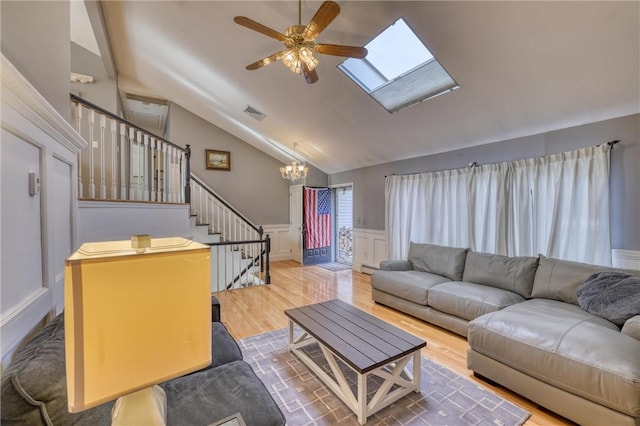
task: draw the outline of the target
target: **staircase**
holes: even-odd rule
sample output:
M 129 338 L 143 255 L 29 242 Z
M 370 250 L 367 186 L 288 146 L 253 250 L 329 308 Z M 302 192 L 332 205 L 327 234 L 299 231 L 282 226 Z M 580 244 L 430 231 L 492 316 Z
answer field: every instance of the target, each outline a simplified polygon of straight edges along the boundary
M 194 175 L 190 173 L 190 149 L 188 145 L 184 148 L 150 133 L 134 124 L 72 94 L 70 98 L 73 121 L 76 130 L 87 142 L 87 147 L 78 153 L 78 194 L 80 200 L 108 201 L 111 206 L 116 202 L 138 202 L 158 204 L 190 204 L 191 218 L 191 233 L 194 240 L 211 246 L 211 291 L 215 292 L 270 283 L 269 266 L 270 240 L 268 235 L 263 237 L 263 230 L 251 222 Z
M 269 262 L 270 240 L 268 234 L 264 239 L 262 229 L 256 226 L 238 212 L 196 176 L 191 173 L 191 230 L 193 240 L 211 246 L 211 291 L 215 292 L 270 283 L 269 268 Z

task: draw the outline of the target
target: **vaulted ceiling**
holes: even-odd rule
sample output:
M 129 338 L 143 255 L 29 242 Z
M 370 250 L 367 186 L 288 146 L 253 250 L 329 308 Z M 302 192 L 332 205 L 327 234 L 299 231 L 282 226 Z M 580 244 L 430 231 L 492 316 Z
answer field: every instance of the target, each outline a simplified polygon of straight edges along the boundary
M 525 2 L 339 1 L 341 13 L 318 38 L 317 42 L 362 46 L 399 17 L 403 17 L 459 84 L 460 89 L 393 114 L 387 112 L 335 67 L 343 59 L 319 54 L 318 82 L 311 85 L 278 62 L 255 71 L 244 70 L 246 65 L 282 49 L 279 42 L 233 23 L 233 16 L 244 15 L 281 32 L 298 21 L 298 1 L 103 1 L 102 7 L 120 80 L 138 87 L 137 94 L 168 99 L 275 157 L 287 162 L 294 143 L 298 143 L 297 152 L 322 171 L 331 173 L 503 140 L 640 112 L 640 2 Z M 308 22 L 322 2 L 302 1 L 302 23 Z M 248 105 L 266 114 L 266 119 L 258 122 L 243 112 Z

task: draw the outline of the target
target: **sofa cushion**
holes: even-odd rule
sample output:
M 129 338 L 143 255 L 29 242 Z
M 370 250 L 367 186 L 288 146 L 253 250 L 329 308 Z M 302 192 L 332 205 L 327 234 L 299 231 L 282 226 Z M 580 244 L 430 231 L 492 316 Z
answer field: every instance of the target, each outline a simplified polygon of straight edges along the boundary
M 468 248 L 459 248 L 447 247 L 429 244 L 420 244 L 411 242 L 409 250 L 408 259 L 412 264 L 414 270 L 428 272 L 446 277 L 452 280 L 461 281 L 465 264 L 465 260 Z
M 384 271 L 378 270 L 372 275 L 371 280 L 372 288 L 421 305 L 427 305 L 427 294 L 429 289 L 438 284 L 449 281 L 446 277 L 425 272 L 411 271 Z
M 510 305 L 524 301 L 523 297 L 510 291 L 474 283 L 464 282 L 448 282 L 434 286 L 429 290 L 428 299 L 428 305 L 442 312 L 449 314 L 468 320 L 472 320 L 486 313 L 493 312 Z
M 601 272 L 592 275 L 577 289 L 577 296 L 580 307 L 584 310 L 608 320 L 621 327 L 624 325 L 625 321 L 634 316 L 640 314 L 640 278 L 621 272 Z
M 540 255 L 538 267 L 536 271 L 531 297 L 534 298 L 543 298 L 557 300 L 578 305 L 577 294 L 578 287 L 591 275 L 598 272 L 621 271 L 619 269 L 551 258 Z M 640 271 L 623 271 L 635 276 L 640 276 Z
M 207 425 L 239 412 L 247 425 L 258 426 L 272 426 L 285 424 L 285 418 L 264 385 L 246 362 L 241 360 L 223 364 L 216 368 L 208 369 L 161 384 L 167 395 L 167 424 L 180 425 Z
M 538 257 L 511 257 L 495 254 L 481 253 L 469 251 L 467 254 L 463 276 L 463 281 L 476 283 L 508 290 L 516 293 L 525 298 L 530 297 L 534 279 L 538 263 Z
M 622 333 L 638 340 L 640 340 L 640 315 L 636 315 L 626 321 L 621 330 Z
M 110 424 L 113 401 L 79 413 L 68 413 L 65 361 L 64 320 L 62 313 L 48 324 L 32 339 L 16 352 L 11 363 L 2 375 L 1 392 L 2 409 L 0 415 L 0 423 L 16 425 L 95 425 Z
M 237 343 L 229 333 L 225 326 L 220 322 L 212 322 L 212 364 L 207 368 L 213 368 L 226 363 L 242 359 L 242 353 Z
M 553 386 L 634 417 L 640 417 L 640 342 L 619 332 L 617 327 L 610 322 L 584 311 L 575 305 L 547 299 L 532 299 L 480 317 L 469 323 L 468 342 L 472 350 L 495 360 Z

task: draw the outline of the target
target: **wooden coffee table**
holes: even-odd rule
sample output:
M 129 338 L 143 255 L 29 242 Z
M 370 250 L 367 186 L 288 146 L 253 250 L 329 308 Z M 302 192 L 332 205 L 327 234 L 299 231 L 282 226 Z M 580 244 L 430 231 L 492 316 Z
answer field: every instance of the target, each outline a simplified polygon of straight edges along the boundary
M 369 416 L 411 392 L 420 393 L 420 349 L 426 346 L 426 342 L 342 301 L 336 299 L 330 301 L 287 310 L 285 314 L 289 319 L 289 350 L 296 354 L 357 416 L 359 424 L 365 424 Z M 324 372 L 301 348 L 317 342 L 329 364 L 334 377 Z M 355 395 L 338 365 L 336 358 L 342 361 L 357 374 L 357 390 Z M 367 379 L 370 374 L 378 376 L 384 380 L 371 399 L 367 402 Z M 294 337 L 294 329 L 296 325 L 303 330 L 301 335 Z M 406 366 L 413 356 L 413 372 L 409 372 Z M 392 390 L 393 384 L 398 386 Z

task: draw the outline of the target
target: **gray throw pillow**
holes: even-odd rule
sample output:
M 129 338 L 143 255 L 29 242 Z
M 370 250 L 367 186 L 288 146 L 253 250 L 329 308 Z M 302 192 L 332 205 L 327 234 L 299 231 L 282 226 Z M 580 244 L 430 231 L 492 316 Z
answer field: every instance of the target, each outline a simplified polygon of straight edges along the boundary
M 623 326 L 626 320 L 636 315 L 640 314 L 640 278 L 619 272 L 602 272 L 594 274 L 587 278 L 577 291 L 577 298 L 581 308 L 593 314 L 608 320 L 619 326 Z

